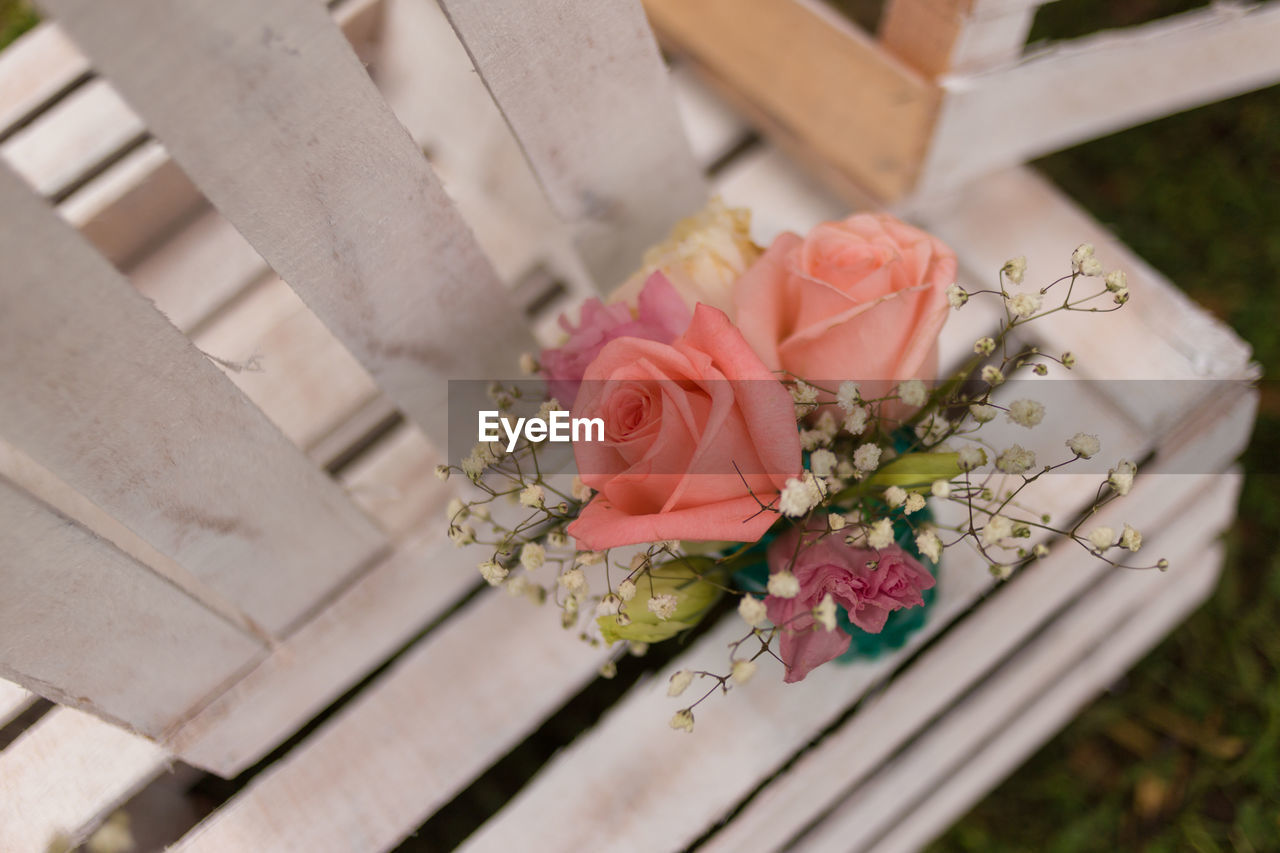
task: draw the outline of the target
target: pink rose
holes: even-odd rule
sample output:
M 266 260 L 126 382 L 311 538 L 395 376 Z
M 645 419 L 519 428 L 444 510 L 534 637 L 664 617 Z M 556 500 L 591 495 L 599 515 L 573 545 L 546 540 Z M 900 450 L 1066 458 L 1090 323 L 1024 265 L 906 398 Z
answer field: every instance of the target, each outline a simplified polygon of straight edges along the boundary
M 756 542 L 778 517 L 760 507 L 775 499 L 788 478 L 798 474 L 802 467 L 793 403 L 787 389 L 771 375 L 722 311 L 699 304 L 684 335 L 670 345 L 628 336 L 608 342 L 587 370 L 573 416 L 604 419 L 604 442 L 575 441 L 574 452 L 581 479 L 598 492 L 568 529 L 582 548 L 597 550 L 623 545 L 671 539 Z
M 797 554 L 797 537 L 802 535 L 800 528 L 794 528 L 770 544 L 768 555 L 771 573 L 789 569 L 800 583 L 800 593 L 791 600 L 770 596 L 765 599 L 769 620 L 781 628 L 780 655 L 786 666 L 785 682 L 799 682 L 813 669 L 845 652 L 852 638 L 839 627 L 829 631 L 815 621 L 811 611 L 828 594 L 848 612 L 851 623 L 870 633 L 880 633 L 891 611 L 923 605 L 922 591 L 934 587 L 935 579 L 921 564 L 896 545 L 881 550 L 858 548 L 846 544 L 840 535 L 822 535 L 821 527 L 804 532 L 805 540 Z
M 886 214 L 856 214 L 843 221 L 819 224 L 803 239 L 789 231 L 777 237 L 762 257 L 739 279 L 734 291 L 738 322 L 743 335 L 771 370 L 784 370 L 806 380 L 820 382 L 933 379 L 937 371 L 937 338 L 949 310 L 945 289 L 956 281 L 957 262 L 954 253 L 937 239 Z
M 617 302 L 606 305 L 594 298 L 582 303 L 580 322 L 575 329 L 563 314 L 559 322 L 570 337 L 560 348 L 542 350 L 541 359 L 543 372 L 547 379 L 549 396 L 559 401 L 563 408 L 572 409 L 583 376 L 588 366 L 609 341 L 623 337 L 633 337 L 669 343 L 677 338 L 689 325 L 691 312 L 673 286 L 661 272 L 655 272 L 648 277 L 637 298 L 637 309 L 634 313 L 625 302 Z

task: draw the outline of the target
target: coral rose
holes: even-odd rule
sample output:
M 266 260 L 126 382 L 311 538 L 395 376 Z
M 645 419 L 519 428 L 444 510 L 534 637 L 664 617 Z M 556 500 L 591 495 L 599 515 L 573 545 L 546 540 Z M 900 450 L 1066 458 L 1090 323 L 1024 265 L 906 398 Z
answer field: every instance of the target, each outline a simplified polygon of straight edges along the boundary
M 848 612 L 851 623 L 870 633 L 880 633 L 891 611 L 923 605 L 922 591 L 933 587 L 936 579 L 917 561 L 895 544 L 880 550 L 851 547 L 838 535 L 821 536 L 821 530 L 794 528 L 773 542 L 767 552 L 771 573 L 789 569 L 800 583 L 799 595 L 789 599 L 769 596 L 765 602 L 770 621 L 781 628 L 780 655 L 786 667 L 785 682 L 799 682 L 813 669 L 847 651 L 851 637 L 838 627 L 831 631 L 816 623 L 811 611 L 828 594 Z M 803 534 L 806 540 L 797 553 L 797 538 Z
M 737 281 L 734 294 L 738 323 L 743 335 L 771 370 L 784 370 L 811 382 L 935 379 L 937 368 L 936 340 L 949 310 L 945 289 L 955 282 L 957 265 L 953 251 L 933 237 L 886 214 L 856 214 L 844 220 L 819 224 L 803 239 L 790 231 L 778 236 L 761 258 Z
M 575 441 L 574 452 L 581 479 L 598 492 L 568 529 L 582 548 L 595 550 L 667 539 L 757 541 L 778 517 L 760 506 L 776 499 L 786 480 L 802 471 L 801 455 L 792 399 L 783 385 L 766 369 L 722 311 L 700 304 L 683 336 L 670 344 L 628 337 L 608 342 L 587 370 L 573 416 L 604 419 L 604 441 Z
M 549 396 L 557 400 L 566 409 L 572 408 L 583 376 L 588 366 L 609 341 L 622 337 L 636 337 L 669 343 L 679 336 L 689 324 L 691 313 L 668 279 L 659 271 L 649 276 L 636 296 L 637 308 L 635 312 L 624 302 L 615 302 L 605 306 L 599 299 L 588 299 L 582 306 L 579 325 L 575 328 L 563 314 L 558 321 L 569 337 L 559 348 L 543 350 L 541 357 L 542 369 L 547 381 Z

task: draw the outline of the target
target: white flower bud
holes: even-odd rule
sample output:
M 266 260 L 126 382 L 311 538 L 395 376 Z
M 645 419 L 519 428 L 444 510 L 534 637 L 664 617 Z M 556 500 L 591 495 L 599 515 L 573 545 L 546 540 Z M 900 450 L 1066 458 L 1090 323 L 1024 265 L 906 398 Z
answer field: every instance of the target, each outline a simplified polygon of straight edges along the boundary
M 831 475 L 837 464 L 837 458 L 832 451 L 825 449 L 820 449 L 814 451 L 810 456 L 810 468 L 814 475 L 818 477 L 826 477 Z
M 1112 527 L 1106 526 L 1098 526 L 1089 533 L 1087 538 L 1091 545 L 1098 551 L 1102 551 L 1111 547 L 1115 542 L 1115 533 Z
M 1127 495 L 1132 487 L 1136 473 L 1136 466 L 1128 460 L 1121 460 L 1115 468 L 1108 470 L 1108 485 L 1121 496 Z
M 1034 467 L 1036 463 L 1034 452 L 1026 449 L 1016 443 L 998 455 L 995 466 L 1001 471 L 1007 474 L 1016 475 L 1022 474 Z
M 676 596 L 672 594 L 661 594 L 651 597 L 647 603 L 648 610 L 654 614 L 660 621 L 665 621 L 671 618 L 674 614 L 678 606 L 678 600 Z
M 524 544 L 521 549 L 520 556 L 520 563 L 525 569 L 530 571 L 538 569 L 545 564 L 546 554 L 545 549 L 542 545 L 532 542 Z
M 854 466 L 859 470 L 866 472 L 874 471 L 879 465 L 882 453 L 881 448 L 871 443 L 864 443 L 855 450 L 853 461 Z
M 1078 432 L 1064 444 L 1078 457 L 1088 459 L 1100 452 L 1100 442 L 1097 436 Z
M 681 695 L 685 691 L 692 681 L 694 677 L 694 672 L 687 670 L 678 670 L 671 675 L 669 679 L 667 695 L 670 697 L 676 697 Z
M 627 602 L 631 600 L 635 597 L 637 589 L 635 582 L 630 579 L 625 579 L 619 584 L 617 593 L 619 597 L 623 602 Z
M 1033 428 L 1042 422 L 1045 414 L 1045 407 L 1039 402 L 1027 399 L 1014 401 L 1010 406 L 1007 415 L 1008 421 L 1027 428 Z
M 892 523 L 887 519 L 879 519 L 871 524 L 867 534 L 867 542 L 870 547 L 878 550 L 889 547 L 894 541 L 894 537 Z
M 838 531 L 845 528 L 847 524 L 847 519 L 842 514 L 836 513 L 830 513 L 827 518 L 829 530 Z
M 952 284 L 946 290 L 946 296 L 951 307 L 958 309 L 968 302 L 969 296 L 967 292 L 957 284 Z
M 1006 261 L 1001 270 L 1010 281 L 1015 284 L 1021 284 L 1024 280 L 1027 264 L 1025 256 L 1018 256 Z
M 979 355 L 988 356 L 994 353 L 997 345 L 993 338 L 985 336 L 976 340 L 973 348 L 975 353 Z
M 917 534 L 915 538 L 916 547 L 922 555 L 926 557 L 936 564 L 940 559 L 943 548 L 941 540 L 933 530 L 924 530 Z
M 931 494 L 936 497 L 943 498 L 949 497 L 951 493 L 951 485 L 949 481 L 945 480 L 935 480 L 931 486 Z
M 757 671 L 757 664 L 753 661 L 741 659 L 733 661 L 731 669 L 731 678 L 737 685 L 745 685 L 750 681 Z
M 853 413 L 858 406 L 860 399 L 860 390 L 858 384 L 852 381 L 844 381 L 839 386 L 837 391 L 836 402 L 839 407 L 847 413 Z
M 958 463 L 962 470 L 973 470 L 987 463 L 987 456 L 984 449 L 975 445 L 968 445 L 958 450 Z
M 1013 523 L 1005 517 L 1000 515 L 993 515 L 981 530 L 981 539 L 984 545 L 993 545 L 1013 535 Z
M 835 630 L 837 626 L 836 611 L 836 605 L 834 600 L 830 593 L 827 593 L 816 607 L 812 608 L 812 614 L 815 621 L 829 632 Z
M 526 352 L 521 354 L 519 358 L 519 367 L 522 373 L 526 375 L 532 375 L 537 373 L 540 368 L 538 361 L 531 353 Z
M 498 586 L 508 575 L 508 570 L 499 564 L 491 560 L 480 563 L 478 568 L 484 580 L 492 586 Z
M 980 375 L 981 379 L 993 387 L 1002 384 L 1005 380 L 1004 375 L 1000 369 L 993 365 L 987 365 L 982 368 Z
M 694 717 L 691 709 L 682 709 L 675 714 L 670 721 L 669 724 L 672 729 L 685 731 L 691 733 L 694 729 Z
M 770 575 L 767 585 L 768 594 L 777 598 L 788 599 L 794 598 L 799 594 L 800 588 L 799 581 L 793 573 L 784 569 Z
M 907 494 L 906 490 L 899 486 L 893 485 L 885 489 L 884 496 L 886 502 L 892 509 L 901 506 L 907 499 Z
M 738 607 L 738 612 L 742 619 L 752 628 L 758 628 L 765 624 L 767 619 L 767 608 L 765 602 L 750 595 L 743 595 Z
M 1073 272 L 1087 276 L 1095 276 L 1100 274 L 1102 269 L 1101 264 L 1094 256 L 1094 248 L 1092 244 L 1083 243 L 1073 251 L 1071 262 Z
M 927 403 L 929 394 L 927 388 L 923 382 L 917 379 L 911 379 L 898 384 L 898 394 L 903 403 L 913 407 L 921 407 Z
M 587 591 L 588 587 L 587 581 L 584 573 L 581 568 L 574 567 L 561 573 L 558 578 L 558 583 L 571 594 L 578 594 L 585 595 Z
M 1050 549 L 1048 545 L 1044 543 L 1039 543 L 1033 547 L 1033 555 L 1037 558 L 1042 559 L 1048 556 L 1050 552 Z
M 537 484 L 531 484 L 523 489 L 519 494 L 519 501 L 521 505 L 532 508 L 540 508 L 544 506 L 545 502 L 545 492 L 542 486 Z
M 1125 522 L 1119 542 L 1120 546 L 1132 552 L 1136 552 L 1140 549 L 1142 542 L 1142 533 Z
M 794 478 L 788 478 L 779 496 L 779 510 L 783 515 L 791 517 L 799 517 L 803 516 L 820 503 L 823 497 L 822 490 L 812 472 L 806 471 L 800 479 Z
M 913 491 L 908 496 L 906 500 L 904 510 L 906 514 L 912 514 L 921 510 L 926 506 L 926 500 L 922 495 Z
M 446 465 L 442 464 L 435 467 L 435 476 L 442 481 L 447 481 L 451 474 L 451 468 Z
M 998 410 L 993 406 L 986 404 L 971 404 L 969 408 L 970 415 L 979 423 L 986 423 L 994 419 L 998 415 Z
M 1115 270 L 1107 274 L 1104 280 L 1106 289 L 1114 293 L 1123 290 L 1127 290 L 1127 275 L 1121 270 Z
M 1006 298 L 1007 307 L 1013 316 L 1021 318 L 1029 317 L 1041 308 L 1042 298 L 1039 293 L 1023 292 Z
M 868 413 L 866 407 L 860 407 L 855 409 L 843 419 L 841 426 L 845 431 L 852 435 L 859 435 L 865 430 L 868 420 Z

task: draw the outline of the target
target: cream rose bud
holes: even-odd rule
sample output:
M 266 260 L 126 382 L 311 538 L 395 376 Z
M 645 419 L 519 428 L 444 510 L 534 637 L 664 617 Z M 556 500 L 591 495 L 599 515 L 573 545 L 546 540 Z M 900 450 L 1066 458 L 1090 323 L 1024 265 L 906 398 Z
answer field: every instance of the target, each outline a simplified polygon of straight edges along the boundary
M 677 223 L 667 240 L 646 252 L 641 270 L 632 275 L 610 298 L 610 302 L 634 302 L 649 275 L 656 271 L 663 273 L 691 311 L 699 303 L 718 308 L 734 320 L 735 316 L 732 287 L 738 278 L 762 253 L 750 238 L 750 211 L 744 208 L 730 208 L 718 197 L 712 199 L 702 211 Z

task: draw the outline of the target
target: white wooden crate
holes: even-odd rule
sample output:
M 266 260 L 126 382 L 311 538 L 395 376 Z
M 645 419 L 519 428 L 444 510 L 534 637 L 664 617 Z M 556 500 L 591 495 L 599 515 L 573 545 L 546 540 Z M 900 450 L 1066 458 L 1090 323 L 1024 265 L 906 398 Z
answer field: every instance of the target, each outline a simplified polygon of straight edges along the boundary
M 155 56 L 126 49 L 129 21 L 102 21 L 85 3 L 50 2 L 146 116 L 144 124 L 106 82 L 90 79 L 44 110 L 42 101 L 85 75 L 88 64 L 56 26 L 45 25 L 0 61 L 48 84 L 0 87 L 0 117 L 24 127 L 0 151 L 28 181 L 56 199 L 95 170 L 58 207 L 232 382 L 217 393 L 241 392 L 296 447 L 273 451 L 271 466 L 337 468 L 336 483 L 300 472 L 295 494 L 350 516 L 351 534 L 319 525 L 353 549 L 332 578 L 308 577 L 291 608 L 250 615 L 248 593 L 198 561 L 221 549 L 202 550 L 105 488 L 87 501 L 89 466 L 49 450 L 4 446 L 2 474 L 31 513 L 49 505 L 90 532 L 64 545 L 74 555 L 103 538 L 122 572 L 200 603 L 212 630 L 228 633 L 219 660 L 236 672 L 192 707 L 181 694 L 143 737 L 69 707 L 51 710 L 0 754 L 0 849 L 40 850 L 56 830 L 80 837 L 177 758 L 228 776 L 249 767 L 430 625 L 393 665 L 180 842 L 179 850 L 381 850 L 393 847 L 594 680 L 604 653 L 583 646 L 527 604 L 487 590 L 452 609 L 478 586 L 472 559 L 443 541 L 439 510 L 449 494 L 429 473 L 438 456 L 417 424 L 438 435 L 432 401 L 385 344 L 442 328 L 403 271 L 370 253 L 358 277 L 387 283 L 360 319 L 334 297 L 344 266 L 305 239 L 279 233 L 278 219 L 355 241 L 413 242 L 353 213 L 383 198 L 360 181 L 333 186 L 335 210 L 308 194 L 260 196 L 278 177 L 264 160 L 261 188 L 230 179 L 218 129 L 235 112 L 216 88 L 202 106 L 168 102 L 157 68 L 200 78 L 220 56 L 194 54 L 181 27 Z M 1183 386 L 1182 398 L 1141 405 L 1081 382 L 1079 406 L 1134 459 L 1158 449 L 1123 511 L 1176 566 L 1172 574 L 1117 576 L 1065 551 L 997 589 L 981 565 L 948 558 L 931 624 L 907 649 L 875 664 L 826 668 L 796 687 L 767 671 L 730 701 L 706 709 L 691 740 L 666 731 L 665 671 L 640 682 L 468 840 L 472 848 L 672 850 L 699 841 L 712 848 L 767 849 L 793 843 L 904 849 L 933 835 L 1211 590 L 1218 557 L 1211 534 L 1230 523 L 1239 478 L 1229 467 L 1251 428 L 1254 398 L 1242 380 L 1251 376 L 1247 351 L 1037 176 L 1017 168 L 986 180 L 956 199 L 915 199 L 913 212 L 958 249 L 968 277 L 986 277 L 1010 254 L 1026 252 L 1036 268 L 1054 268 L 1077 241 L 1092 240 L 1107 263 L 1130 270 L 1134 303 L 1102 325 L 1053 324 L 1042 331 L 1046 344 L 1098 357 L 1108 379 L 1219 379 Z M 500 279 L 521 299 L 547 269 L 578 297 L 627 266 L 623 248 L 649 239 L 698 195 L 670 127 L 649 128 L 679 193 L 579 156 L 582 168 L 559 171 L 538 117 L 517 111 L 547 93 L 513 76 L 471 7 L 453 17 L 555 203 L 545 202 L 511 134 L 439 10 L 419 0 L 351 0 L 332 9 L 350 37 L 363 44 L 388 102 L 433 163 L 492 266 L 475 251 L 438 276 L 474 273 L 502 301 Z M 219 11 L 218 27 L 248 27 L 283 55 L 258 59 L 299 102 L 283 120 L 266 100 L 247 107 L 261 148 L 305 143 L 316 113 L 334 106 L 289 73 L 289 50 L 317 50 L 330 61 L 330 88 L 374 144 L 396 146 L 402 169 L 417 170 L 319 14 L 301 0 L 266 11 L 247 1 Z M 723 164 L 711 181 L 729 202 L 756 207 L 758 239 L 843 214 L 843 204 L 771 147 L 756 145 Z M 677 100 L 698 163 L 718 162 L 750 131 L 684 71 L 676 72 Z M 623 124 L 664 112 L 655 56 L 633 45 L 607 86 L 653 99 L 647 108 L 616 116 L 599 98 L 570 104 L 566 130 L 581 134 L 604 117 Z M 576 207 L 572 187 L 609 181 L 638 205 L 619 229 Z M 49 695 L 139 724 L 165 709 L 126 691 L 115 706 L 47 684 Z M 942 346 L 954 361 L 991 322 L 976 306 L 949 326 Z M 638 23 L 637 6 L 611 2 L 593 25 L 606 46 Z M 1070 513 L 1095 484 L 1062 477 L 1042 490 L 1042 500 Z M 721 654 L 728 626 L 715 626 L 666 669 Z M 459 243 L 468 239 L 444 197 L 428 195 L 426 206 Z M 157 142 L 139 138 L 153 126 L 222 212 L 215 212 Z M 22 213 L 59 252 L 74 243 L 30 206 Z M 886 810 L 877 799 L 906 781 L 920 807 L 907 822 L 901 800 Z M 569 79 L 595 57 L 550 41 Z M 30 704 L 31 694 L 4 684 L 0 723 Z M 242 426 L 233 455 L 261 453 L 263 426 Z M 160 352 L 217 384 L 175 337 Z M 509 29 L 575 3 L 540 3 L 505 19 Z M 29 573 L 49 556 L 47 537 L 28 537 Z M 78 248 L 90 278 L 109 286 L 112 273 Z M 252 69 L 220 67 L 227 97 Z M 515 308 L 463 322 L 519 325 Z M 992 705 L 1023 711 L 1000 735 Z M 477 340 L 452 347 L 453 366 L 472 356 Z M 399 326 L 405 306 L 421 307 L 419 326 Z M 415 222 L 418 207 L 391 216 L 391 225 Z M 1201 520 L 1193 533 L 1176 521 L 1190 512 Z M 102 603 L 72 600 L 88 618 Z M 70 622 L 92 643 L 92 621 Z M 417 245 L 408 260 L 438 257 Z M 139 660 L 163 660 L 139 645 Z

